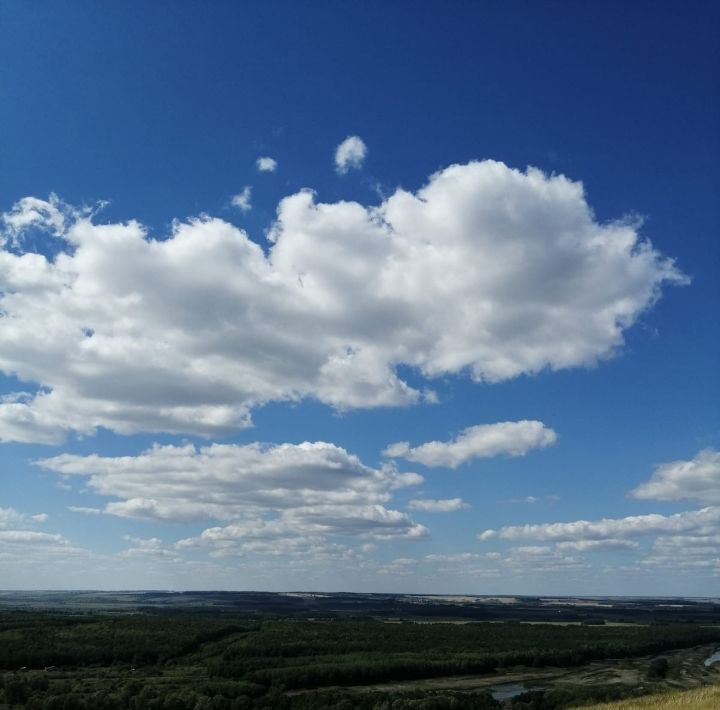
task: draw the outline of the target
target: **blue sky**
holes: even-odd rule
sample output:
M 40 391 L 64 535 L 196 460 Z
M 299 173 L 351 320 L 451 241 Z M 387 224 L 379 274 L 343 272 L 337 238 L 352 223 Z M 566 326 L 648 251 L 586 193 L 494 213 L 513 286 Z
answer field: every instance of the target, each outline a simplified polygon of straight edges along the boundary
M 0 3 L 0 490 L 0 588 L 198 588 L 516 594 L 718 594 L 720 538 L 718 196 L 720 177 L 718 14 L 712 3 L 391 3 L 97 3 L 93 2 Z

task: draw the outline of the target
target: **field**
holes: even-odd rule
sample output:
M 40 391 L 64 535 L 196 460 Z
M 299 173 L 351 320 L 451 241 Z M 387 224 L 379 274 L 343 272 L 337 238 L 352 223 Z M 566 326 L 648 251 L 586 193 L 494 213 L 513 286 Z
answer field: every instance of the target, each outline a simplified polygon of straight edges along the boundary
M 588 706 L 581 710 L 715 710 L 720 707 L 720 687 L 705 687 L 687 691 L 680 691 L 656 694 L 641 698 L 630 700 L 599 704 Z
M 61 604 L 15 595 L 0 613 L 0 708 L 176 710 L 317 709 L 402 710 L 406 708 L 529 708 L 547 710 L 642 695 L 664 689 L 693 687 L 720 682 L 720 669 L 702 663 L 720 644 L 720 628 L 717 604 L 706 599 L 679 606 L 630 600 L 576 605 L 567 600 L 529 600 L 482 602 L 475 598 L 425 602 L 404 598 L 363 598 L 325 595 L 320 610 L 316 599 L 269 594 L 264 605 L 255 597 L 240 595 L 163 604 L 140 594 L 140 599 L 97 595 L 68 595 Z M 475 620 L 482 610 L 490 620 Z

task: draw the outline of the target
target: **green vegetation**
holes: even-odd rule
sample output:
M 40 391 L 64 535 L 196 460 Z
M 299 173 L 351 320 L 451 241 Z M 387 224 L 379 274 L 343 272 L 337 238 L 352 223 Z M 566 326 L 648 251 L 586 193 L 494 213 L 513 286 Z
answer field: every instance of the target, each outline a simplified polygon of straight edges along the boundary
M 415 687 L 401 683 L 441 677 L 497 675 L 501 684 L 503 675 L 524 669 L 539 673 L 547 667 L 571 668 L 603 659 L 635 657 L 720 642 L 720 628 L 688 624 L 610 625 L 573 625 L 472 622 L 467 624 L 387 623 L 372 619 L 277 619 L 217 612 L 129 613 L 118 614 L 13 611 L 0 613 L 0 667 L 3 671 L 0 707 L 23 707 L 35 709 L 190 710 L 205 708 L 228 710 L 259 708 L 308 710 L 322 708 L 382 710 L 468 708 L 484 710 L 505 707 L 539 710 L 577 706 L 581 702 L 620 698 L 636 690 L 625 684 L 554 688 L 532 691 L 500 702 L 485 689 Z M 647 664 L 646 678 L 660 680 L 668 671 L 668 661 L 663 658 Z M 362 687 L 391 683 L 392 687 Z

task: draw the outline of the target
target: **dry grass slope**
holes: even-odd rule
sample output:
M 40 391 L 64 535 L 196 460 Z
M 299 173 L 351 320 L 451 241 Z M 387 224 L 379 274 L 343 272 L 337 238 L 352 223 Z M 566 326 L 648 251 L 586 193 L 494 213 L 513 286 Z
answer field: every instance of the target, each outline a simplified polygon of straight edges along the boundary
M 720 710 L 720 686 L 706 686 L 701 688 L 650 695 L 642 698 L 587 706 L 579 710 L 673 710 L 677 709 L 688 710 Z

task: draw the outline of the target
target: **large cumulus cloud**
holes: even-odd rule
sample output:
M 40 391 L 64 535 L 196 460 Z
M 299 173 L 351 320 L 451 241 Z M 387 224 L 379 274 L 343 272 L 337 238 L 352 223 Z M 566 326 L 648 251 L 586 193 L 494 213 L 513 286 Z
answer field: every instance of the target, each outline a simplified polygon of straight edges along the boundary
M 658 298 L 662 284 L 686 280 L 673 264 L 639 236 L 637 224 L 626 221 L 601 224 L 594 218 L 580 183 L 532 169 L 522 172 L 490 160 L 449 167 L 434 175 L 416 194 L 400 189 L 374 208 L 352 202 L 320 203 L 305 190 L 281 200 L 271 232 L 272 247 L 267 253 L 243 231 L 220 219 L 205 217 L 175 224 L 167 239 L 152 239 L 140 223 L 94 224 L 86 212 L 66 209 L 56 200 L 25 199 L 4 216 L 5 237 L 0 256 L 0 370 L 28 383 L 24 391 L 5 396 L 0 403 L 0 440 L 58 442 L 70 431 L 89 433 L 101 425 L 117 432 L 157 431 L 218 435 L 249 425 L 251 409 L 260 403 L 312 397 L 337 408 L 409 405 L 424 396 L 398 376 L 398 365 L 412 366 L 428 379 L 467 371 L 475 381 L 497 382 L 539 370 L 586 366 L 612 354 L 623 343 L 623 332 Z M 27 229 L 43 228 L 62 244 L 54 257 L 23 250 Z

